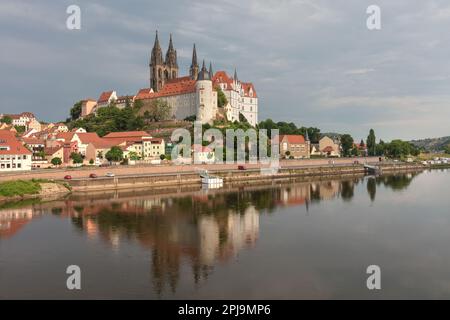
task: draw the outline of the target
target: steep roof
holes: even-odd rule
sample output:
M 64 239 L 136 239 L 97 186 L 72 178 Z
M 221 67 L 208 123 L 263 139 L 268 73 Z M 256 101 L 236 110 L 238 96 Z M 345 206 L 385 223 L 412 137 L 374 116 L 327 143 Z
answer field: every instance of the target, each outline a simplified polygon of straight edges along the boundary
M 108 102 L 110 98 L 113 93 L 113 91 L 105 91 L 107 92 L 102 92 L 98 100 L 99 104 L 100 103 Z
M 95 132 L 92 132 L 88 133 L 76 133 L 76 134 L 79 138 L 82 144 L 88 144 L 93 142 L 100 141 L 101 139 Z
M 155 98 L 170 96 L 183 94 L 194 93 L 196 89 L 196 80 L 193 80 L 188 77 L 182 77 L 170 80 L 164 86 L 160 91 L 156 92 L 152 92 L 151 88 L 145 88 L 140 90 L 137 94 L 135 100 L 153 99 L 157 99 Z
M 255 89 L 252 83 L 246 83 L 242 82 L 241 85 L 244 92 L 244 96 L 253 98 L 257 98 L 256 90 Z
M 30 155 L 33 153 L 32 152 L 22 145 L 22 143 L 16 138 L 14 133 L 10 131 L 6 130 L 0 130 L 0 155 Z
M 287 141 L 291 144 L 301 144 L 305 143 L 305 139 L 303 135 L 280 135 L 279 140 L 280 142 L 284 140 L 286 137 Z

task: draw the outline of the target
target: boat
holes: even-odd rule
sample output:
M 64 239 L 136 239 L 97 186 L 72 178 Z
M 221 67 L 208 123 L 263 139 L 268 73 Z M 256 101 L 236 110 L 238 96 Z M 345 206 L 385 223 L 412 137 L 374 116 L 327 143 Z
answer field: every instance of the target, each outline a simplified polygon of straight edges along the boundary
M 206 185 L 204 186 L 219 188 L 223 186 L 223 179 L 219 177 L 210 175 L 206 169 L 205 171 L 200 174 L 202 185 Z

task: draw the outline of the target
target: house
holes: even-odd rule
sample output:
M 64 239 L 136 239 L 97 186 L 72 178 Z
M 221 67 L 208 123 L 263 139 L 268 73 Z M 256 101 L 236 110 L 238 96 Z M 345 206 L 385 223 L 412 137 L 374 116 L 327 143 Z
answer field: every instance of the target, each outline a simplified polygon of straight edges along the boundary
M 51 163 L 52 159 L 56 158 L 60 158 L 63 163 L 64 161 L 64 146 L 62 145 L 58 145 L 60 146 L 53 147 L 49 147 L 44 149 L 45 155 L 46 160 L 50 163 Z
M 81 117 L 84 117 L 92 113 L 97 105 L 97 101 L 94 99 L 84 99 L 86 100 L 82 100 L 81 109 Z
M 214 150 L 207 146 L 197 145 L 193 145 L 192 148 L 194 163 L 214 163 L 216 158 L 215 159 L 215 154 Z
M 105 91 L 107 92 L 102 92 L 97 102 L 97 106 L 93 109 L 93 112 L 95 112 L 100 108 L 105 107 L 112 103 L 112 102 L 117 100 L 117 95 L 116 91 Z
M 118 145 L 124 145 L 124 141 L 127 145 L 127 151 L 136 153 L 138 156 L 144 158 L 142 159 L 150 158 L 152 153 L 150 152 L 153 150 L 151 142 L 152 136 L 144 131 L 131 131 L 127 132 L 113 132 L 106 135 L 102 138 L 113 141 Z
M 286 158 L 292 158 L 297 159 L 310 158 L 310 143 L 309 139 L 305 139 L 304 135 L 279 135 L 280 151 L 280 156 Z
M 160 138 L 146 138 L 144 139 L 143 140 L 143 155 L 144 159 L 155 158 L 159 159 L 161 155 L 165 155 L 165 143 L 164 139 Z
M 26 147 L 30 150 L 32 151 L 32 161 L 41 161 L 45 159 L 45 157 L 43 154 L 46 142 L 42 139 L 35 138 L 29 137 L 22 137 L 21 140 Z
M 91 142 L 98 141 L 102 140 L 101 139 L 95 132 L 91 133 L 86 133 L 66 132 L 61 132 L 56 135 L 56 140 L 59 141 L 66 143 L 76 142 L 77 144 L 77 149 L 80 154 L 84 157 L 86 156 L 86 150 L 88 146 Z
M 130 106 L 134 106 L 133 105 L 135 98 L 135 96 L 119 96 L 115 102 L 115 106 L 120 109 L 121 109 L 125 108 L 127 104 L 127 99 L 129 102 Z
M 116 141 L 105 139 L 99 138 L 101 139 L 91 141 L 88 145 L 86 149 L 85 160 L 90 163 L 92 159 L 93 160 L 95 164 L 100 164 L 104 161 L 106 153 L 107 153 L 112 147 L 117 146 L 125 145 L 125 142 L 122 143 L 118 145 Z
M 29 112 L 22 112 L 24 113 L 16 114 L 1 114 L 0 119 L 6 117 L 10 117 L 12 121 L 12 125 L 14 126 L 25 127 L 25 130 L 28 130 L 28 125 L 32 119 L 35 119 L 35 115 L 33 113 Z
M 319 149 L 322 154 L 322 155 L 327 156 L 336 157 L 340 157 L 341 153 L 341 148 L 340 143 L 337 139 L 333 139 L 327 136 L 323 136 L 319 141 Z
M 40 131 L 42 130 L 42 127 L 40 122 L 35 118 L 31 118 L 26 125 L 27 130 L 33 129 L 39 132 Z
M 31 170 L 32 152 L 29 150 L 18 140 L 13 132 L 5 130 L 0 130 L 0 172 L 13 171 L 24 171 Z

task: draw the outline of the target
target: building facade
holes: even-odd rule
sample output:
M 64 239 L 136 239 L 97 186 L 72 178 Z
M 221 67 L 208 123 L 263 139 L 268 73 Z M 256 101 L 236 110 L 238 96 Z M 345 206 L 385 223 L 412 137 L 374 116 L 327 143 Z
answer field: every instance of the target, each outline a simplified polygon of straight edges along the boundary
M 16 138 L 14 133 L 6 130 L 0 130 L 0 172 L 15 171 L 26 171 L 31 170 L 32 166 L 32 152 L 29 150 Z

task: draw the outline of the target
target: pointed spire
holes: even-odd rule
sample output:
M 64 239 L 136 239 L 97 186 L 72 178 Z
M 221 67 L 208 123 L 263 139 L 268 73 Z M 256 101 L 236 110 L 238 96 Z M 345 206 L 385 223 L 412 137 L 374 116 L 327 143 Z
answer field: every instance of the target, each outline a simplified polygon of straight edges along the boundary
M 311 140 L 309 138 L 308 130 L 306 130 L 305 139 L 307 141 Z
M 210 62 L 209 69 L 210 76 L 212 79 L 213 75 L 212 62 Z
M 158 30 L 156 30 L 156 34 L 155 38 L 154 47 L 158 47 L 157 46 L 159 47 L 159 41 L 158 34 Z
M 234 79 L 237 83 L 238 80 L 237 71 L 235 67 L 234 75 Z
M 169 46 L 168 50 L 173 50 L 173 47 L 172 34 L 170 34 Z
M 201 68 L 202 71 L 206 71 L 205 61 L 203 58 L 202 70 Z
M 194 42 L 193 49 L 192 62 L 191 67 L 199 66 L 198 65 L 197 58 L 196 47 L 195 43 Z

